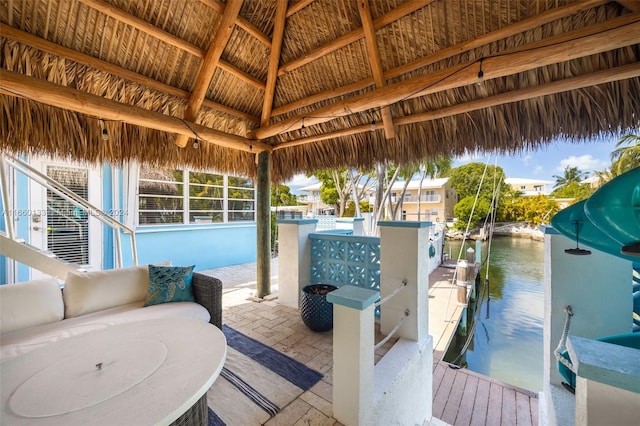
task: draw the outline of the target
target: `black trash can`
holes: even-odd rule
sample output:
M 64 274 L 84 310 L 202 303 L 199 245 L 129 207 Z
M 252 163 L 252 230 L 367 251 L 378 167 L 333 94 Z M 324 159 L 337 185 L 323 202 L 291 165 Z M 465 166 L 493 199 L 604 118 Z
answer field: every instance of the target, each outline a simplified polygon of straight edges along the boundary
M 302 294 L 300 306 L 301 316 L 305 325 L 313 331 L 330 331 L 333 327 L 333 304 L 326 300 L 326 295 L 339 287 L 327 284 L 312 284 L 305 286 L 302 290 Z

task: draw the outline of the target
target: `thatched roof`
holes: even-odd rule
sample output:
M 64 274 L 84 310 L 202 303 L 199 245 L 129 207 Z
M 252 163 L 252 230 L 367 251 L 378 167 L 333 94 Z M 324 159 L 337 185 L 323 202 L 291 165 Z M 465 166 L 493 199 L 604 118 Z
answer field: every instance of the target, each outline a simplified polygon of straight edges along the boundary
M 479 150 L 513 153 L 545 144 L 560 136 L 577 141 L 640 128 L 640 1 L 400 0 L 228 0 L 225 4 L 218 0 L 0 0 L 0 97 L 1 101 L 0 144 L 5 151 L 70 156 L 77 160 L 121 163 L 133 159 L 161 166 L 185 166 L 255 176 L 257 152 L 271 151 L 272 179 L 283 180 L 296 173 L 336 166 L 368 166 L 380 161 L 406 162 Z M 199 146 L 196 150 L 189 136 L 198 136 Z M 108 141 L 101 139 L 102 128 L 107 127 Z

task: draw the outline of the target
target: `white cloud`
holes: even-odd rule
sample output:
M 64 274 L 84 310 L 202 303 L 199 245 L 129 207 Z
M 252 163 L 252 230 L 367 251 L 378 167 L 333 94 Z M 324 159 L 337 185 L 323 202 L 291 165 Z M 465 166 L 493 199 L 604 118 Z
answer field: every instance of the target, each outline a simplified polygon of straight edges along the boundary
M 585 171 L 601 170 L 607 167 L 609 164 L 607 161 L 595 158 L 594 158 L 589 154 L 578 156 L 571 156 L 560 161 L 560 165 L 555 169 L 559 172 L 563 172 L 567 166 L 572 167 L 576 167 L 580 170 Z
M 534 169 L 533 173 L 535 174 L 533 175 L 538 175 L 542 174 L 544 169 L 541 165 L 537 165 Z
M 313 177 L 308 177 L 304 174 L 296 174 L 292 179 L 286 182 L 285 181 L 285 185 L 292 187 L 302 187 L 310 185 L 315 183 L 318 182 L 317 178 Z
M 523 162 L 525 166 L 528 166 L 530 161 L 532 157 L 529 153 L 522 158 L 522 162 Z

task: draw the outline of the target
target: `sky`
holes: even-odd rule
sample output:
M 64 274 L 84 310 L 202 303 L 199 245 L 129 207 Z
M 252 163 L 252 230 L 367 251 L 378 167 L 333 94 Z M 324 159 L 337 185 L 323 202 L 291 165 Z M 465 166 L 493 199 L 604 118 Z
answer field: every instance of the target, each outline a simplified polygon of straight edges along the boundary
M 576 167 L 585 172 L 601 171 L 610 166 L 610 154 L 615 148 L 618 136 L 586 142 L 569 142 L 559 139 L 536 150 L 512 156 L 497 156 L 497 165 L 503 169 L 508 178 L 522 178 L 546 180 L 555 183 L 554 175 L 562 176 L 566 166 Z M 494 165 L 496 161 L 495 155 L 482 154 L 478 155 L 471 155 L 454 159 L 453 168 L 472 162 L 486 163 L 488 160 L 490 165 Z M 298 188 L 318 182 L 315 178 L 308 178 L 304 175 L 297 175 L 285 184 L 290 187 L 293 193 L 299 193 Z

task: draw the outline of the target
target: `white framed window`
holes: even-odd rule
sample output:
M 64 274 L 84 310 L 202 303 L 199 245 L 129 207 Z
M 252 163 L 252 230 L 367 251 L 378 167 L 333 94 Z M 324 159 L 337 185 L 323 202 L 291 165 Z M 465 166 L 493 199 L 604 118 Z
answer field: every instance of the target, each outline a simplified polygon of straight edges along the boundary
M 179 225 L 222 223 L 255 220 L 255 188 L 251 179 L 226 175 L 185 170 L 159 170 L 149 166 L 140 166 L 137 201 L 138 209 L 138 225 Z

